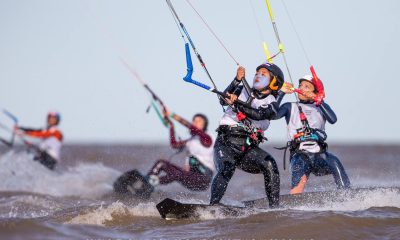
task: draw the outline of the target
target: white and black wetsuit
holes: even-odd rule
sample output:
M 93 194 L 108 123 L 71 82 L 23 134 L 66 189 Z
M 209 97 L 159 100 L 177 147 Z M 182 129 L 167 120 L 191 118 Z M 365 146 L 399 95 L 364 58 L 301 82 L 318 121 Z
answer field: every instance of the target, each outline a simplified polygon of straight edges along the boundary
M 217 130 L 218 134 L 214 148 L 214 160 L 217 172 L 212 183 L 210 204 L 218 204 L 227 189 L 228 183 L 233 175 L 236 168 L 239 168 L 249 173 L 256 174 L 262 173 L 264 176 L 265 190 L 271 207 L 275 207 L 279 205 L 279 197 L 280 185 L 279 172 L 274 158 L 268 153 L 257 146 L 260 142 L 251 137 L 247 127 L 243 126 L 243 122 L 238 119 L 237 114 L 229 107 L 221 119 L 219 128 Z M 250 125 L 261 133 L 269 127 L 269 120 L 275 117 L 278 105 L 274 96 L 268 95 L 261 98 L 256 98 L 251 102 L 251 106 L 247 106 L 237 105 L 238 110 L 246 115 Z M 227 93 L 234 93 L 240 100 L 245 101 L 248 97 L 247 91 L 242 88 L 239 81 L 234 80 L 224 92 Z M 262 136 L 257 136 L 258 140 L 261 140 Z
M 334 155 L 328 152 L 327 151 L 327 145 L 317 132 L 312 138 L 306 138 L 296 139 L 296 134 L 304 127 L 300 119 L 300 112 L 297 103 L 287 102 L 280 106 L 276 119 L 285 118 L 287 124 L 288 138 L 291 144 L 290 164 L 292 175 L 292 188 L 296 187 L 299 183 L 302 176 L 306 175 L 308 179 L 310 172 L 317 176 L 321 176 L 329 174 L 333 175 L 336 184 L 338 188 L 346 188 L 350 187 L 350 181 L 339 159 Z M 306 116 L 309 125 L 311 129 L 324 131 L 326 121 L 332 124 L 336 123 L 337 119 L 335 114 L 328 104 L 324 102 L 317 106 L 311 102 L 300 101 L 299 105 Z M 278 98 L 278 103 L 283 98 L 284 94 L 281 92 Z

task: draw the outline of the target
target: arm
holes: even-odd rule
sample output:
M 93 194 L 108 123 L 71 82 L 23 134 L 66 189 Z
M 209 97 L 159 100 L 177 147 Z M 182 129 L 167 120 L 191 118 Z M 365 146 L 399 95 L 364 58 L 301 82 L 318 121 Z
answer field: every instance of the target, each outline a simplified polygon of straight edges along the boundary
M 291 111 L 292 103 L 288 102 L 286 103 L 285 103 L 279 107 L 278 112 L 276 115 L 273 119 L 273 120 L 282 119 L 280 118 L 285 117 L 286 123 L 288 124 L 290 119 L 291 113 Z
M 283 117 L 285 117 L 286 123 L 288 124 L 290 120 L 291 114 L 292 103 L 288 102 L 287 102 L 282 105 L 281 104 L 282 101 L 285 95 L 289 93 L 293 93 L 293 84 L 285 82 L 281 89 L 279 90 L 277 98 L 277 102 L 279 107 L 278 112 L 274 119 L 275 120 L 280 119 Z
M 234 94 L 238 96 L 237 91 L 237 89 L 240 83 L 240 81 L 235 78 L 228 86 L 223 92 L 223 93 L 228 94 L 226 93 L 233 94 Z M 224 106 L 228 105 L 227 104 L 223 99 L 220 99 L 220 104 Z
M 174 119 L 180 123 L 184 126 L 190 129 L 190 132 L 192 136 L 197 135 L 200 137 L 200 141 L 202 145 L 206 147 L 210 147 L 212 144 L 212 138 L 206 133 L 202 130 L 197 128 L 191 124 L 191 123 L 184 119 L 180 116 L 176 114 L 173 114 L 172 117 Z
M 244 113 L 248 117 L 254 120 L 266 120 L 266 119 L 270 120 L 274 118 L 276 116 L 278 107 L 278 103 L 277 102 L 273 102 L 265 106 L 262 106 L 256 109 L 252 108 L 248 106 L 241 105 L 237 105 L 238 110 Z
M 169 122 L 170 126 L 170 144 L 173 149 L 180 149 L 184 147 L 185 147 L 187 141 L 178 141 L 176 140 L 174 126 L 172 122 Z
M 286 82 L 284 82 L 283 86 L 281 88 L 278 92 L 278 94 L 276 98 L 276 102 L 277 100 L 279 107 L 283 99 L 286 94 L 293 94 L 291 93 L 295 92 L 295 88 L 294 88 L 292 83 Z
M 184 126 L 188 128 L 189 128 L 193 125 L 190 122 L 178 115 L 174 113 L 172 113 L 171 116 L 172 118 Z
M 318 106 L 322 113 L 325 119 L 331 124 L 335 124 L 337 120 L 336 114 L 334 112 L 327 103 L 323 102 L 319 105 Z
M 47 129 L 41 130 L 23 130 L 21 127 L 20 129 L 24 131 L 26 135 L 31 136 L 29 137 L 44 138 L 54 137 L 56 138 L 60 141 L 62 141 L 63 137 L 61 132 L 58 130 Z M 24 129 L 26 129 L 25 127 Z
M 200 137 L 200 141 L 201 143 L 204 147 L 211 147 L 212 143 L 212 138 L 205 132 L 204 131 L 197 128 L 193 126 L 190 128 L 191 134 L 192 135 L 198 135 Z
M 18 125 L 17 129 L 25 132 L 37 131 L 41 131 L 44 129 L 38 129 L 23 127 L 19 127 Z
M 278 104 L 279 107 L 285 95 L 285 93 L 284 92 L 280 90 L 278 93 L 277 100 L 276 100 Z

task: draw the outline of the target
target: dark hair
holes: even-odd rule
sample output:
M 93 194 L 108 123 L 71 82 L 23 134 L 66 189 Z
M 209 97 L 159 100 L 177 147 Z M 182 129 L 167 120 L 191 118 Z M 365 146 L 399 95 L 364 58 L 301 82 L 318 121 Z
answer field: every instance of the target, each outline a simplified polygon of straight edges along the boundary
M 57 118 L 56 119 L 56 124 L 54 125 L 58 125 L 60 123 L 61 119 L 61 117 L 59 113 L 57 112 L 49 112 L 47 115 L 47 120 L 51 117 Z
M 192 119 L 193 120 L 197 117 L 199 117 L 203 119 L 204 121 L 204 129 L 202 130 L 207 131 L 208 125 L 208 119 L 205 115 L 201 113 L 198 113 L 194 115 Z

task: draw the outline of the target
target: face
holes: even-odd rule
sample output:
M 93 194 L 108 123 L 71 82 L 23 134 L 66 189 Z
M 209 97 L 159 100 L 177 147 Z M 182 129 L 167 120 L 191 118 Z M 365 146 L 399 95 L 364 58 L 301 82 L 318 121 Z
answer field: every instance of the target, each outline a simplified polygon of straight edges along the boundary
M 50 126 L 54 126 L 58 124 L 57 118 L 54 116 L 49 116 L 47 120 L 47 124 Z
M 256 72 L 255 76 L 259 76 L 260 75 L 264 76 L 269 79 L 271 79 L 271 77 L 269 71 L 265 68 L 261 68 Z M 253 84 L 258 82 L 259 80 L 259 78 L 257 77 L 254 82 Z M 256 88 L 257 90 L 261 90 L 263 88 L 265 87 L 263 87 L 258 89 Z
M 194 118 L 192 122 L 192 125 L 196 126 L 195 127 L 199 129 L 204 130 L 205 124 L 205 120 L 201 117 L 198 116 Z
M 299 88 L 304 94 L 305 95 L 301 94 L 298 95 L 300 100 L 312 100 L 309 97 L 305 96 L 308 93 L 314 93 L 315 89 L 314 85 L 308 81 L 303 81 L 299 84 Z

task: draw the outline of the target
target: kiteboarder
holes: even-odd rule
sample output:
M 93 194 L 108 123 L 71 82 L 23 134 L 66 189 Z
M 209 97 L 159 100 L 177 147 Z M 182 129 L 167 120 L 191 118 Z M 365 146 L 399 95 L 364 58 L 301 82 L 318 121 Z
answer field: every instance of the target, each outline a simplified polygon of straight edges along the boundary
M 284 76 L 281 70 L 277 65 L 266 62 L 257 67 L 253 82 L 252 88 L 249 87 L 245 79 L 245 68 L 239 67 L 235 78 L 225 90 L 224 93 L 230 97 L 220 103 L 224 105 L 230 104 L 220 121 L 220 125 L 217 130 L 218 134 L 214 148 L 214 160 L 216 165 L 217 171 L 212 183 L 210 204 L 213 205 L 219 203 L 225 192 L 229 182 L 234 173 L 235 169 L 239 168 L 249 173 L 256 174 L 262 173 L 264 177 L 265 190 L 268 198 L 270 207 L 275 207 L 279 205 L 280 180 L 277 165 L 273 157 L 268 153 L 260 148 L 259 145 L 264 139 L 263 132 L 269 127 L 270 119 L 274 118 L 278 109 L 278 104 L 274 96 L 284 83 Z M 237 100 L 250 103 L 247 105 L 237 104 Z
M 15 127 L 15 131 L 20 135 L 24 135 L 35 138 L 40 138 L 41 140 L 39 146 L 31 145 L 36 151 L 34 158 L 34 160 L 38 161 L 49 169 L 53 170 L 60 159 L 60 152 L 62 145 L 63 135 L 60 129 L 58 128 L 61 118 L 60 113 L 52 111 L 47 114 L 47 127 L 43 129 L 35 129 L 17 126 Z
M 338 188 L 350 188 L 350 181 L 343 166 L 338 158 L 328 151 L 328 146 L 326 142 L 325 123 L 327 121 L 332 124 L 336 123 L 337 117 L 329 105 L 320 98 L 322 92 L 324 92 L 322 82 L 319 87 L 316 86 L 319 79 L 316 80 L 313 76 L 307 75 L 299 80 L 299 87 L 298 94 L 299 102 L 287 102 L 280 106 L 276 119 L 285 117 L 287 125 L 289 142 L 288 147 L 290 150 L 290 164 L 292 176 L 291 187 L 291 194 L 303 193 L 307 181 L 311 173 L 317 176 L 332 174 Z M 280 102 L 285 93 L 293 93 L 293 85 L 288 83 L 281 89 L 286 91 L 279 92 L 278 101 Z
M 208 118 L 203 114 L 198 113 L 193 116 L 191 123 L 176 114 L 171 114 L 167 111 L 164 111 L 164 116 L 168 123 L 170 132 L 170 144 L 173 149 L 186 150 L 187 157 L 183 168 L 180 167 L 166 160 L 158 160 L 150 170 L 147 175 L 150 184 L 154 186 L 160 184 L 164 185 L 176 181 L 180 183 L 187 188 L 194 191 L 202 191 L 208 188 L 212 179 L 214 169 L 215 169 L 212 157 L 213 153 L 213 141 L 210 135 L 206 133 L 208 125 Z M 190 135 L 189 139 L 177 141 L 175 135 L 174 125 L 169 118 L 169 116 L 187 128 L 188 128 Z
M 187 156 L 184 167 L 180 167 L 167 160 L 162 159 L 155 162 L 153 166 L 146 175 L 142 175 L 138 170 L 134 169 L 123 174 L 114 183 L 114 191 L 121 194 L 128 194 L 145 199 L 149 198 L 155 187 L 160 184 L 165 185 L 174 182 L 178 182 L 188 189 L 194 191 L 205 191 L 210 185 L 215 167 L 212 159 L 213 153 L 213 141 L 210 135 L 206 133 L 208 125 L 208 118 L 203 114 L 198 113 L 193 116 L 191 123 L 176 114 L 172 114 L 167 110 L 163 104 L 163 121 L 169 126 L 170 134 L 170 143 L 171 147 L 178 150 L 178 152 L 185 151 Z M 174 125 L 170 119 L 171 118 L 175 120 L 184 126 L 189 129 L 190 137 L 185 140 L 176 141 Z

